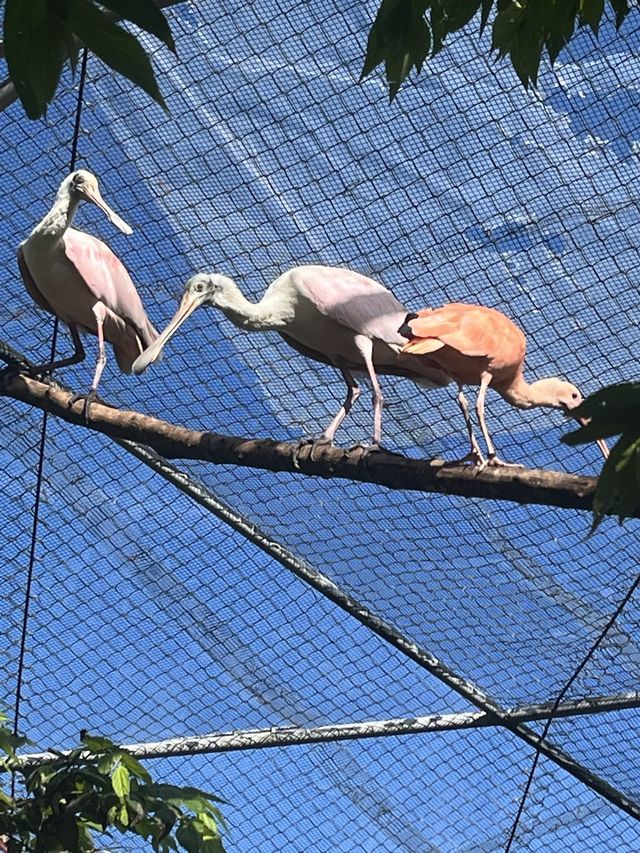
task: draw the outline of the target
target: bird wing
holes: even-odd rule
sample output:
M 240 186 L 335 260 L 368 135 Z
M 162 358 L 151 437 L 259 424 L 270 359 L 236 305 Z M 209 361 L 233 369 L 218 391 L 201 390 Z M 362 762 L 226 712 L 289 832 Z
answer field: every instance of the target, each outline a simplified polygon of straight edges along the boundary
M 55 312 L 44 297 L 38 288 L 32 275 L 29 269 L 21 246 L 19 246 L 17 254 L 18 266 L 24 283 L 27 290 L 34 301 L 38 305 L 46 311 L 54 315 Z
M 139 296 L 128 272 L 122 263 L 106 244 L 89 234 L 69 228 L 63 238 L 65 254 L 95 297 L 105 304 L 108 308 L 136 329 L 145 347 L 153 343 L 158 333 L 150 323 Z
M 504 332 L 501 320 L 512 326 L 510 320 L 492 309 L 460 303 L 453 303 L 437 309 L 425 309 L 419 312 L 417 317 L 409 321 L 409 326 L 414 336 L 404 347 L 403 351 L 416 354 L 433 352 L 447 345 L 466 356 L 473 357 L 486 357 L 495 350 L 496 342 Z
M 397 331 L 408 310 L 389 290 L 377 282 L 352 270 L 318 266 L 306 266 L 294 271 L 296 283 L 322 314 L 354 332 L 389 343 L 403 344 L 405 340 Z

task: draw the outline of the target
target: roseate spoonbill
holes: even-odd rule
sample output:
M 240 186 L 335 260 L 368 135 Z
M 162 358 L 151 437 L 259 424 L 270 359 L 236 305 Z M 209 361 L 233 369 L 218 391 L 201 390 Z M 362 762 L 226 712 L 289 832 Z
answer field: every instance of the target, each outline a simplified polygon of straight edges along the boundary
M 436 309 L 428 309 L 408 314 L 399 332 L 410 341 L 404 345 L 402 353 L 424 358 L 427 363 L 445 372 L 459 387 L 458 401 L 466 422 L 471 448 L 466 460 L 480 466 L 507 466 L 497 455 L 485 422 L 485 398 L 487 389 L 490 385 L 509 403 L 519 409 L 542 407 L 561 409 L 568 415 L 582 402 L 582 395 L 574 385 L 555 376 L 529 383 L 524 379 L 523 370 L 526 346 L 526 338 L 522 331 L 501 312 L 486 307 L 460 303 L 452 303 Z M 479 423 L 487 446 L 488 456 L 485 460 L 474 434 L 463 385 L 480 385 L 476 406 Z M 597 442 L 606 459 L 609 449 L 602 439 Z
M 96 393 L 106 361 L 104 340 L 111 342 L 118 366 L 128 374 L 137 356 L 157 338 L 157 332 L 149 321 L 131 278 L 122 263 L 106 244 L 89 234 L 70 227 L 79 204 L 83 200 L 95 203 L 121 231 L 129 235 L 132 229 L 103 201 L 96 177 L 86 170 L 77 170 L 62 181 L 52 208 L 18 249 L 18 263 L 23 280 L 30 295 L 41 308 L 56 316 L 68 326 L 75 348 L 72 356 L 34 368 L 31 372 L 35 375 L 83 361 L 85 354 L 79 332 L 87 332 L 98 336 L 98 356 L 91 389 L 85 400 L 85 416 Z
M 406 309 L 383 285 L 354 271 L 316 265 L 294 267 L 272 282 L 257 305 L 247 300 L 233 280 L 221 274 L 197 274 L 187 282 L 181 303 L 174 317 L 157 339 L 133 364 L 133 373 L 140 373 L 157 358 L 165 344 L 192 312 L 201 305 L 218 307 L 237 327 L 258 331 L 276 330 L 295 349 L 306 356 L 339 369 L 347 386 L 347 395 L 344 403 L 320 437 L 313 442 L 331 444 L 335 433 L 361 392 L 352 372 L 365 371 L 372 385 L 374 417 L 373 442 L 367 449 L 380 447 L 383 398 L 376 374 L 392 374 L 408 377 L 428 387 L 446 385 L 450 380 L 441 369 L 418 358 L 406 358 L 400 363 L 397 358 L 405 341 L 397 329 L 406 316 Z

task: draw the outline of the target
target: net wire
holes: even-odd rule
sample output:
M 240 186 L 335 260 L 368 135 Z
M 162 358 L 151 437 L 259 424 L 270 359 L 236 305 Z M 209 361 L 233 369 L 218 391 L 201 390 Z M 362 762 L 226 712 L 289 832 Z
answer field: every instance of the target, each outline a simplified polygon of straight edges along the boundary
M 523 91 L 507 64 L 494 64 L 473 30 L 462 32 L 389 107 L 380 75 L 356 85 L 373 8 L 335 1 L 319 6 L 279 0 L 243 6 L 202 1 L 168 9 L 180 61 L 150 41 L 169 115 L 92 58 L 85 95 L 77 164 L 98 174 L 106 200 L 136 229 L 125 238 L 86 205 L 78 214 L 77 226 L 102 236 L 130 269 L 153 323 L 164 327 L 188 276 L 201 269 L 230 273 L 253 299 L 279 274 L 301 262 L 348 266 L 381 280 L 411 309 L 458 300 L 494 305 L 512 316 L 529 336 L 529 376 L 563 374 L 586 392 L 633 376 L 628 364 L 637 344 L 636 269 L 638 237 L 638 22 L 631 15 L 618 35 L 607 21 L 597 43 L 582 31 L 533 93 Z M 22 692 L 21 726 L 40 748 L 72 746 L 83 727 L 131 744 L 204 733 L 332 724 L 474 711 L 473 705 L 107 438 L 49 420 Z M 180 469 L 265 534 L 505 708 L 554 701 L 637 574 L 635 525 L 607 522 L 587 540 L 589 518 L 583 513 L 444 496 L 387 492 L 375 486 L 180 462 Z M 230 851 L 494 851 L 505 846 L 531 763 L 532 748 L 501 726 L 480 729 L 156 759 L 153 774 L 216 791 L 228 801 Z M 342 399 L 339 375 L 292 352 L 276 334 L 243 334 L 214 311 L 196 311 L 159 362 L 141 379 L 120 376 L 110 357 L 100 391 L 112 402 L 197 428 L 290 440 L 322 430 Z M 36 362 L 45 361 L 53 324 L 30 301 L 16 271 L 15 248 L 48 209 L 67 167 L 77 83 L 68 79 L 44 122 L 29 123 L 16 104 L 2 114 L 3 274 L 2 337 Z M 14 705 L 41 415 L 3 397 L 0 498 L 5 525 L 1 542 L 5 625 L 0 663 L 9 711 Z M 640 842 L 637 820 L 543 756 L 518 826 L 513 850 L 637 850 Z M 548 741 L 638 804 L 637 708 L 555 719 Z M 450 389 L 426 392 L 401 379 L 385 378 L 384 444 L 413 456 L 458 456 L 465 449 L 463 426 Z M 555 412 L 516 412 L 493 394 L 487 412 L 498 449 L 509 460 L 594 475 L 599 468 L 597 448 L 559 445 L 565 426 Z M 564 699 L 625 694 L 638 690 L 638 607 L 633 598 Z M 370 435 L 372 414 L 364 394 L 336 438 L 345 445 Z M 75 390 L 89 387 L 95 351 L 88 340 L 88 359 L 60 377 Z M 58 353 L 71 344 L 61 329 Z

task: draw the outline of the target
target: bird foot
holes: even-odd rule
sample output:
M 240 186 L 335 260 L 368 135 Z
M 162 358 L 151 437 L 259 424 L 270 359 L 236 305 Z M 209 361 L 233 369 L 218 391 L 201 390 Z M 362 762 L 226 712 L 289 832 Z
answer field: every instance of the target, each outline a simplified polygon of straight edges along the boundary
M 524 468 L 525 466 L 521 464 L 517 463 L 511 463 L 504 461 L 498 457 L 494 454 L 489 456 L 486 465 L 490 467 L 520 468 Z
M 7 382 L 12 380 L 22 374 L 28 374 L 28 367 L 16 361 L 7 364 L 7 366 L 0 371 L 0 377 Z
M 24 371 L 30 378 L 34 379 L 38 379 L 42 380 L 46 377 L 52 375 L 48 365 L 33 365 Z
M 357 442 L 348 448 L 346 453 L 351 454 L 361 450 L 361 457 L 364 458 L 372 453 L 378 452 L 391 453 L 391 451 L 389 451 L 378 442 L 364 443 L 366 442 Z
M 310 446 L 312 447 L 308 458 L 312 461 L 316 461 L 314 455 L 314 451 L 316 448 L 327 447 L 332 447 L 334 442 L 323 434 L 316 437 L 312 436 L 300 438 L 296 444 L 296 448 L 293 455 L 293 459 L 294 467 L 299 470 L 300 466 L 300 458 L 299 454 L 302 448 Z
M 86 423 L 89 423 L 90 418 L 89 413 L 91 404 L 95 402 L 101 405 L 111 408 L 115 408 L 98 396 L 96 391 L 92 389 L 86 395 L 84 394 L 74 393 L 70 398 L 67 404 L 68 408 L 72 408 L 75 403 L 84 400 L 84 403 L 82 412 Z
M 451 467 L 463 465 L 472 465 L 482 470 L 487 466 L 488 462 L 480 451 L 472 450 L 462 458 L 445 463 L 445 467 Z

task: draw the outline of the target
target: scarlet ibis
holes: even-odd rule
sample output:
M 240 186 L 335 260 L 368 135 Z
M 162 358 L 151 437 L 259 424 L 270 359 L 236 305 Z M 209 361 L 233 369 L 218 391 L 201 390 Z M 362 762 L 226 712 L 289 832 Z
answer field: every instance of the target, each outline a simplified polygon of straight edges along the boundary
M 485 422 L 485 398 L 487 389 L 490 385 L 509 403 L 518 409 L 528 409 L 539 406 L 560 409 L 569 415 L 582 401 L 582 393 L 572 384 L 555 376 L 529 383 L 524 378 L 523 371 L 526 346 L 525 334 L 507 317 L 495 309 L 470 304 L 452 303 L 436 309 L 426 309 L 408 314 L 399 331 L 408 340 L 401 351 L 409 356 L 423 359 L 425 365 L 442 371 L 459 386 L 458 402 L 464 416 L 471 446 L 470 454 L 464 458 L 481 467 L 507 465 L 497 455 Z M 463 391 L 463 385 L 480 385 L 476 406 L 477 415 L 488 452 L 485 458 L 474 434 L 467 401 Z M 597 442 L 606 459 L 609 449 L 602 439 Z

